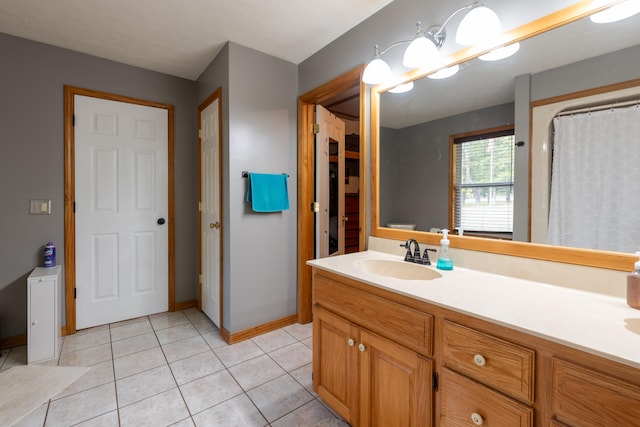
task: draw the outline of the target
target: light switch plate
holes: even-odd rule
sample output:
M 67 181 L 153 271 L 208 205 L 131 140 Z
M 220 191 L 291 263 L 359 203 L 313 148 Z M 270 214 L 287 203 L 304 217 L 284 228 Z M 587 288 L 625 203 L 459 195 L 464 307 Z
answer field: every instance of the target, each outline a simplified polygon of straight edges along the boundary
M 32 215 L 51 215 L 51 200 L 43 199 L 31 199 L 30 204 L 29 213 Z

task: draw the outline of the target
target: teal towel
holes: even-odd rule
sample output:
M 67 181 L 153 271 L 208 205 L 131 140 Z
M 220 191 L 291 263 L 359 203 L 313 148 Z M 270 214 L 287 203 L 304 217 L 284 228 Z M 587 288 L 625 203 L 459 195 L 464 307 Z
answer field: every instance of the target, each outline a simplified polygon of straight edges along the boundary
M 246 197 L 246 201 L 252 203 L 252 209 L 257 212 L 277 212 L 289 209 L 289 204 L 287 184 L 287 174 L 264 174 L 250 173 L 248 189 Z

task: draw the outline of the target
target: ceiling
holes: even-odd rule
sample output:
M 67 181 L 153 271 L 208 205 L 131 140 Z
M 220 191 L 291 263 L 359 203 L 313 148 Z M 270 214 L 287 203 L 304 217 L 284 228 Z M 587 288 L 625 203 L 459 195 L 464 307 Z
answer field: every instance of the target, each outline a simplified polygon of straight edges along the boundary
M 196 80 L 229 40 L 236 43 L 293 63 L 298 64 L 392 1 L 386 0 L 187 0 L 0 0 L 0 32 L 191 80 Z

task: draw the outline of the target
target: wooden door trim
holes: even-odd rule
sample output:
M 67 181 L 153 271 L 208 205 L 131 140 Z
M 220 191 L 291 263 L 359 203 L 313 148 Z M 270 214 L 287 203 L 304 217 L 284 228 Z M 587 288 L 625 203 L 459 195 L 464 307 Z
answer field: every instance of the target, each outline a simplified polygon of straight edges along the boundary
M 298 97 L 298 215 L 298 267 L 298 323 L 309 323 L 312 319 L 311 304 L 311 291 L 312 287 L 311 268 L 306 265 L 306 261 L 314 258 L 314 248 L 315 218 L 310 206 L 314 199 L 315 154 L 314 149 L 314 111 L 315 105 L 342 92 L 355 87 L 359 87 L 360 96 L 360 151 L 359 172 L 360 176 L 359 219 L 360 224 L 359 249 L 363 250 L 366 245 L 366 163 L 367 153 L 366 148 L 367 132 L 365 116 L 365 100 L 366 86 L 360 79 L 365 66 L 361 65 L 330 81 Z
M 175 192 L 174 183 L 174 109 L 173 105 L 144 100 L 88 89 L 65 85 L 64 90 L 64 219 L 65 289 L 66 335 L 74 334 L 76 330 L 76 308 L 74 291 L 76 286 L 76 264 L 75 260 L 76 250 L 75 217 L 74 207 L 75 197 L 75 171 L 74 126 L 73 122 L 74 108 L 74 96 L 78 95 L 151 107 L 166 109 L 168 114 L 168 139 L 167 143 L 168 153 L 168 236 L 168 311 L 175 311 L 175 227 L 174 196 Z
M 202 189 L 201 182 L 202 178 L 201 147 L 202 143 L 201 132 L 201 119 L 202 112 L 217 99 L 219 103 L 218 108 L 218 152 L 219 204 L 220 208 L 219 211 L 221 228 L 220 229 L 219 267 L 219 275 L 220 293 L 219 297 L 220 309 L 220 330 L 223 330 L 223 281 L 223 253 L 222 249 L 223 243 L 223 235 L 222 231 L 224 226 L 222 205 L 223 201 L 222 192 L 223 194 L 222 155 L 222 88 L 219 87 L 206 99 L 198 106 L 198 191 L 199 203 L 202 203 Z M 198 291 L 198 301 L 197 306 L 198 310 L 202 311 L 202 272 L 202 218 L 201 210 L 198 208 L 198 266 L 199 270 Z

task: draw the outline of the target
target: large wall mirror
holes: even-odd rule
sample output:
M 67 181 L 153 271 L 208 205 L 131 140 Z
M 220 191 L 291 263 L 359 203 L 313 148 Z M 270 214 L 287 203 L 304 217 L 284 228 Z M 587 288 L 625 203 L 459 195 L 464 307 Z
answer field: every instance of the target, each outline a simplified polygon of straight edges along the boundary
M 397 239 L 416 238 L 426 243 L 438 244 L 440 237 L 432 229 L 450 227 L 451 210 L 450 195 L 450 136 L 513 126 L 515 130 L 515 153 L 514 192 L 507 196 L 512 205 L 513 229 L 507 240 L 472 236 L 451 236 L 453 247 L 621 270 L 631 270 L 635 257 L 626 249 L 579 248 L 549 245 L 540 231 L 540 224 L 546 224 L 547 209 L 542 209 L 550 182 L 550 160 L 531 161 L 541 156 L 539 151 L 552 152 L 546 141 L 552 137 L 551 119 L 532 119 L 535 106 L 553 105 L 558 111 L 640 99 L 640 14 L 614 23 L 596 24 L 587 17 L 599 9 L 592 1 L 583 1 L 548 16 L 505 33 L 505 40 L 520 41 L 520 50 L 513 56 L 501 61 L 482 61 L 477 58 L 482 52 L 468 49 L 449 56 L 448 65 L 460 64 L 460 72 L 446 79 L 428 78 L 432 71 L 415 70 L 392 85 L 413 80 L 414 90 L 404 93 L 391 93 L 391 84 L 375 86 L 371 93 L 372 157 L 372 236 Z

